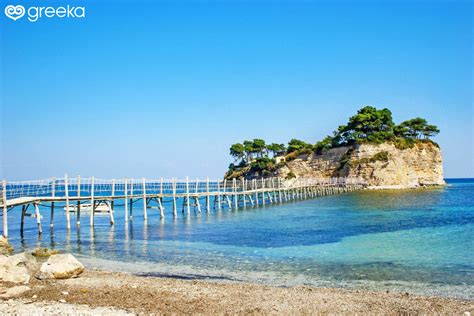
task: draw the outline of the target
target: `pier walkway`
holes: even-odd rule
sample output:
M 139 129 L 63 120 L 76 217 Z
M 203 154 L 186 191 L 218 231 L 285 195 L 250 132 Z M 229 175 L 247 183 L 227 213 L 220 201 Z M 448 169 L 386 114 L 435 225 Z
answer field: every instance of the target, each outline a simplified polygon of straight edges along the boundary
M 21 223 L 20 232 L 22 237 L 25 217 L 36 218 L 39 234 L 43 233 L 39 206 L 47 203 L 50 211 L 50 228 L 54 227 L 54 211 L 58 208 L 65 213 L 67 229 L 71 228 L 71 212 L 75 215 L 76 226 L 81 227 L 81 208 L 89 221 L 90 226 L 94 226 L 95 213 L 104 211 L 109 214 L 110 224 L 114 225 L 114 203 L 118 200 L 123 201 L 125 221 L 133 221 L 134 204 L 140 203 L 144 220 L 147 220 L 149 209 L 157 210 L 161 219 L 165 217 L 164 198 L 171 199 L 173 217 L 177 217 L 179 203 L 183 214 L 190 214 L 192 208 L 196 212 L 216 210 L 245 208 L 292 201 L 359 190 L 367 187 L 363 181 L 343 178 L 318 179 L 310 178 L 301 178 L 288 180 L 277 178 L 219 180 L 201 179 L 191 180 L 187 178 L 183 180 L 173 179 L 114 179 L 108 180 L 92 178 L 68 178 L 66 174 L 63 178 L 15 182 L 2 181 L 0 200 L 3 218 L 3 236 L 8 238 L 8 212 L 17 207 L 21 207 Z M 34 208 L 34 214 L 26 213 L 30 207 Z

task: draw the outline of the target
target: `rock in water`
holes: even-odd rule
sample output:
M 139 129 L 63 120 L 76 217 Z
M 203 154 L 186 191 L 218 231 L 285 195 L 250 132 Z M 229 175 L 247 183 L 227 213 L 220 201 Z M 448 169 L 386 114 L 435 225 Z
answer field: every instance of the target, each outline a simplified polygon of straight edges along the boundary
M 0 280 L 5 282 L 20 283 L 28 283 L 31 277 L 38 269 L 38 265 L 35 258 L 32 255 L 25 252 L 12 256 L 0 256 Z
M 13 253 L 13 248 L 9 243 L 7 239 L 2 236 L 0 236 L 0 254 L 3 255 L 9 255 Z
M 57 250 L 45 248 L 41 248 L 41 247 L 33 250 L 32 255 L 36 257 L 48 257 L 52 255 L 59 254 L 59 251 Z
M 55 255 L 51 255 L 47 261 L 48 262 L 43 263 L 37 275 L 37 279 L 66 279 L 76 277 L 84 271 L 84 267 L 73 255 L 69 254 L 57 254 Z

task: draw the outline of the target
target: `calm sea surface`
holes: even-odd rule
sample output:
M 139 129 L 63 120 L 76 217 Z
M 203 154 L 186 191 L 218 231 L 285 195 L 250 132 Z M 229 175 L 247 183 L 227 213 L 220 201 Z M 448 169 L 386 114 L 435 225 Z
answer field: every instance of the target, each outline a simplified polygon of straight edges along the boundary
M 73 252 L 88 266 L 144 274 L 222 280 L 252 281 L 285 286 L 304 284 L 322 286 L 392 290 L 422 294 L 469 298 L 474 298 L 474 179 L 448 180 L 449 186 L 445 188 L 424 190 L 367 192 L 352 193 L 236 211 L 229 210 L 195 213 L 188 217 L 181 215 L 174 221 L 170 202 L 165 203 L 165 220 L 160 222 L 157 208 L 149 210 L 147 225 L 143 222 L 141 201 L 134 205 L 134 223 L 124 224 L 122 206 L 116 206 L 116 224 L 110 227 L 107 215 L 97 215 L 94 231 L 89 228 L 88 215 L 84 213 L 80 231 L 75 226 L 75 214 L 71 215 L 72 229 L 67 233 L 63 208 L 56 210 L 54 233 L 49 230 L 49 209 L 42 207 L 44 235 L 39 239 L 34 218 L 26 219 L 25 240 L 19 237 L 20 209 L 15 209 L 9 213 L 10 227 L 10 238 L 17 251 L 42 246 Z

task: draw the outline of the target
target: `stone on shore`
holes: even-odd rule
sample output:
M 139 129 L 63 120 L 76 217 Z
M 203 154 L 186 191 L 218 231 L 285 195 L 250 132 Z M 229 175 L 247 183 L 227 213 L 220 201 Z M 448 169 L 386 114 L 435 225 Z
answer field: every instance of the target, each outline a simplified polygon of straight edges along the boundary
M 33 250 L 32 255 L 36 257 L 48 257 L 52 255 L 59 254 L 59 251 L 57 250 L 47 248 L 43 248 L 41 247 Z
M 0 294 L 0 298 L 8 299 L 11 298 L 19 296 L 24 293 L 31 290 L 30 287 L 22 285 L 23 286 L 16 286 L 6 289 L 7 290 L 3 292 L 5 293 Z
M 13 248 L 9 243 L 7 239 L 2 236 L 0 236 L 0 255 L 9 255 L 13 253 Z
M 30 254 L 26 252 L 11 256 L 0 256 L 0 280 L 5 282 L 20 283 L 28 283 L 31 277 L 38 269 L 38 265 L 35 258 Z
M 84 270 L 84 266 L 71 254 L 58 254 L 54 255 L 51 255 L 47 261 L 48 262 L 43 263 L 36 277 L 39 279 L 65 279 L 78 277 Z

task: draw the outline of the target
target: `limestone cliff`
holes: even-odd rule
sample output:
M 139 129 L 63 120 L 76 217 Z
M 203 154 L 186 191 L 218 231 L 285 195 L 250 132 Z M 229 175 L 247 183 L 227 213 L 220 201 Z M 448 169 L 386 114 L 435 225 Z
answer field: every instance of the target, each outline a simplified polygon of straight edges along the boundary
M 277 168 L 272 172 L 272 176 L 277 176 L 285 178 L 300 177 L 326 178 L 335 177 L 344 177 L 364 180 L 372 188 L 412 188 L 445 184 L 443 177 L 442 157 L 440 149 L 434 144 L 430 142 L 418 142 L 412 148 L 398 149 L 391 143 L 384 143 L 379 145 L 369 144 L 361 144 L 348 147 L 333 148 L 318 155 L 314 153 L 299 155 L 293 159 L 280 162 Z

